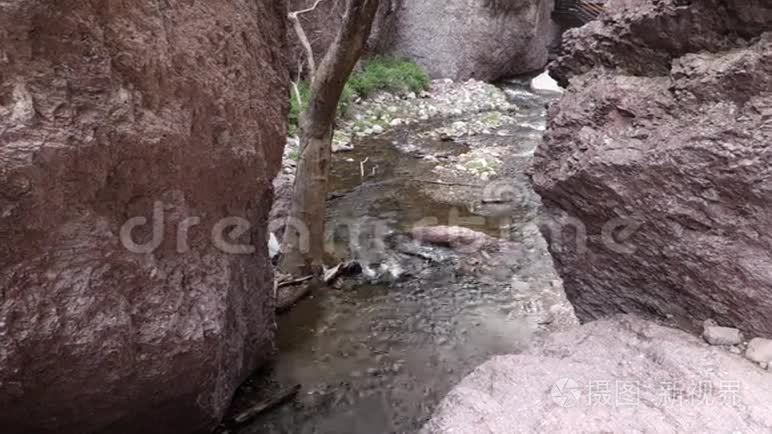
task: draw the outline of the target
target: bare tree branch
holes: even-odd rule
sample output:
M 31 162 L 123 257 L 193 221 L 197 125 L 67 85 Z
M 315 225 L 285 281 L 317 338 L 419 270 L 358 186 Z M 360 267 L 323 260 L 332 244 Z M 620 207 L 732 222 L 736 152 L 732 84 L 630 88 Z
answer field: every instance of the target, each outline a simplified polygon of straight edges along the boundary
M 303 10 L 301 10 L 294 12 L 294 14 L 299 15 L 301 15 L 312 11 L 316 9 L 317 7 L 323 0 L 316 0 L 316 1 L 313 6 Z
M 293 27 L 301 45 L 306 53 L 308 66 L 309 81 L 313 82 L 314 76 L 316 72 L 316 65 L 313 50 L 306 33 L 299 19 L 299 15 L 314 11 L 323 0 L 316 0 L 314 4 L 309 8 L 288 13 L 288 17 L 293 24 Z

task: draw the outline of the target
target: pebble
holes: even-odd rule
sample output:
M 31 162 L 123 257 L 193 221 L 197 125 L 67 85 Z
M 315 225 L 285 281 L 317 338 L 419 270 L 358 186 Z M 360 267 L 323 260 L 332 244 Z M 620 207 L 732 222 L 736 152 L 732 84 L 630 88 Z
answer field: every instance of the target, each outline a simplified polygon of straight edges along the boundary
M 372 133 L 375 134 L 381 134 L 384 132 L 384 128 L 382 126 L 378 125 L 374 125 L 371 129 Z
M 746 358 L 757 363 L 772 363 L 772 340 L 760 338 L 751 339 L 745 354 Z
M 709 326 L 704 328 L 703 337 L 708 344 L 719 346 L 731 346 L 740 344 L 743 340 L 742 334 L 738 329 L 734 328 L 715 326 Z

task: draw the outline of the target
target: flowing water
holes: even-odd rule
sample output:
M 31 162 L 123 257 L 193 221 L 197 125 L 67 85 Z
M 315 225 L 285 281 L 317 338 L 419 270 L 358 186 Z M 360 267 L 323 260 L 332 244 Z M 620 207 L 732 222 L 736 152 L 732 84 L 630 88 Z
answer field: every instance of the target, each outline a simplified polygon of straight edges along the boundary
M 519 109 L 513 116 L 517 120 L 488 137 L 478 138 L 465 145 L 444 141 L 418 138 L 420 132 L 457 119 L 430 121 L 357 142 L 354 152 L 335 154 L 329 215 L 332 256 L 354 257 L 376 269 L 386 270 L 389 278 L 348 281 L 339 288 L 317 291 L 279 319 L 277 360 L 259 379 L 245 388 L 263 392 L 279 385 L 302 384 L 297 400 L 259 418 L 239 433 L 389 433 L 416 432 L 426 421 L 441 398 L 472 369 L 494 355 L 521 352 L 546 332 L 554 306 L 563 305 L 562 291 L 536 225 L 539 205 L 524 172 L 545 125 L 545 105 L 551 97 L 530 92 L 522 81 L 503 86 Z M 443 194 L 426 194 L 427 189 L 450 188 L 426 183 L 436 162 L 495 140 L 506 142 L 509 162 L 501 170 L 527 198 L 496 213 L 461 205 L 463 200 L 437 200 Z M 424 247 L 420 254 L 405 254 L 403 233 L 419 221 L 467 225 L 476 230 L 507 239 L 507 247 L 497 254 L 458 254 L 447 249 Z M 474 214 L 483 214 L 485 218 L 470 219 Z

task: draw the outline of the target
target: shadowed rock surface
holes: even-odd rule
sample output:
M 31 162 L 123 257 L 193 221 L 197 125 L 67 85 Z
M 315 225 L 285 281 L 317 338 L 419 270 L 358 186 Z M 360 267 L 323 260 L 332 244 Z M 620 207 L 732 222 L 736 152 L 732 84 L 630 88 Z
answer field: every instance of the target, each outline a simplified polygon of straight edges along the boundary
M 664 433 L 697 432 L 769 432 L 772 428 L 772 375 L 736 355 L 709 346 L 694 336 L 630 316 L 619 316 L 612 319 L 593 322 L 567 332 L 552 335 L 543 346 L 527 354 L 496 357 L 478 368 L 466 378 L 445 398 L 431 421 L 421 432 L 428 434 L 451 433 L 490 433 L 503 434 L 531 432 L 567 433 L 584 432 L 649 432 Z
M 265 223 L 271 200 L 271 179 L 279 168 L 286 127 L 285 3 L 273 0 L 214 2 L 103 2 L 26 0 L 0 3 L 0 239 L 0 431 L 5 433 L 164 432 L 208 432 L 217 424 L 236 386 L 271 353 L 274 330 L 271 272 L 266 259 Z M 122 246 L 119 234 L 123 224 L 132 217 L 153 218 L 154 202 L 161 202 L 163 242 L 150 253 L 132 253 Z M 247 219 L 253 227 L 234 242 L 255 246 L 254 254 L 228 255 L 214 246 L 211 234 L 216 222 L 229 215 Z M 200 223 L 190 229 L 186 241 L 176 242 L 178 225 L 185 217 L 200 217 Z M 136 243 L 150 242 L 154 232 L 148 223 L 131 232 Z
M 578 316 L 585 321 L 617 313 L 636 313 L 651 317 L 669 318 L 682 327 L 701 331 L 700 322 L 713 317 L 721 325 L 737 327 L 751 335 L 772 336 L 772 275 L 771 209 L 772 154 L 768 151 L 772 132 L 772 32 L 772 4 L 765 1 L 722 1 L 683 2 L 673 1 L 640 1 L 587 26 L 568 32 L 564 53 L 551 68 L 552 74 L 571 86 L 563 98 L 551 107 L 548 133 L 534 160 L 533 181 L 547 208 L 550 248 Z

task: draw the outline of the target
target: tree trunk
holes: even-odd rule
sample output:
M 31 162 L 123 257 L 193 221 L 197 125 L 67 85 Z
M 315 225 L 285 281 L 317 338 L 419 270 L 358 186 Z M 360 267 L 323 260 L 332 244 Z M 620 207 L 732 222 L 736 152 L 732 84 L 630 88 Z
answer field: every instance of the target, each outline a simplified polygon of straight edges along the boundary
M 279 267 L 283 272 L 294 275 L 317 273 L 321 270 L 324 251 L 324 226 L 327 183 L 330 168 L 333 128 L 339 100 L 348 78 L 364 50 L 378 6 L 379 0 L 349 0 L 340 30 L 311 80 L 311 89 L 309 103 L 300 120 L 301 138 L 300 145 L 301 149 L 294 186 L 293 197 L 282 246 L 284 252 Z

